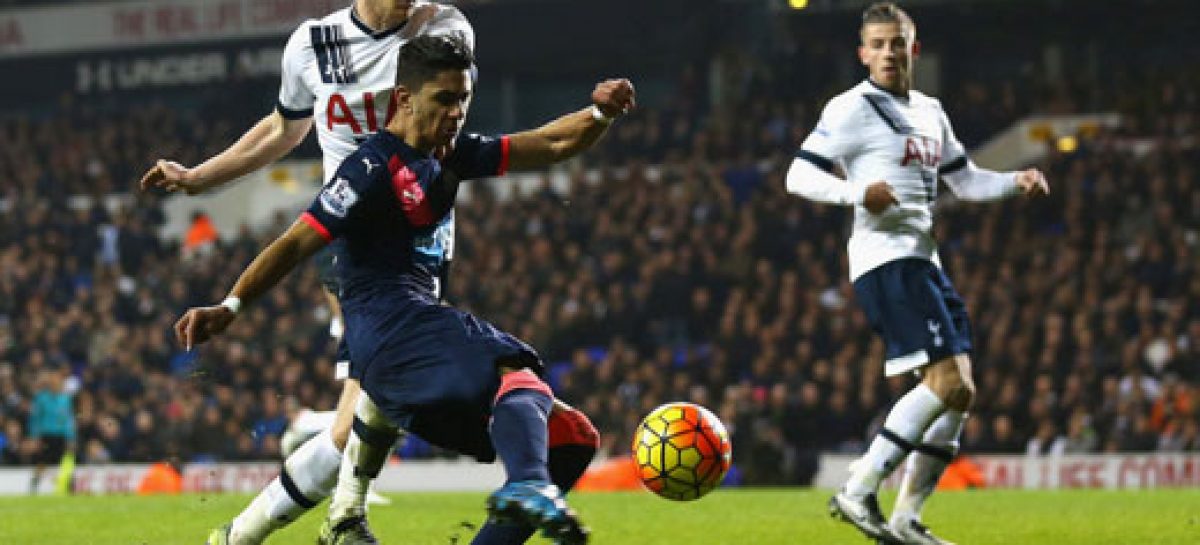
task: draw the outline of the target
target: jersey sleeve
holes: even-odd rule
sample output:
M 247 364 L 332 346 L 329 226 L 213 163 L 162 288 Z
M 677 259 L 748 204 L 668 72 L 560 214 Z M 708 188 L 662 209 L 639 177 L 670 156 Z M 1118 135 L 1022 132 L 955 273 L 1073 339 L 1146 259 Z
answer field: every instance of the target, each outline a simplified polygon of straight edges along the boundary
M 347 229 L 358 220 L 364 208 L 364 200 L 370 197 L 381 184 L 381 174 L 387 172 L 382 159 L 365 149 L 361 149 L 346 157 L 339 166 L 335 173 L 326 183 L 306 211 L 301 214 L 300 219 L 319 232 L 326 241 L 331 241 L 344 235 Z
M 281 62 L 281 81 L 277 104 L 277 109 L 284 118 L 291 119 L 300 119 L 312 116 L 312 112 L 315 101 L 315 95 L 305 82 L 303 78 L 305 71 L 314 61 L 310 40 L 309 23 L 300 25 L 291 35 L 285 47 Z
M 957 163 L 961 163 L 967 159 L 966 151 L 963 145 L 958 139 L 945 112 L 939 104 L 938 109 L 942 131 L 942 164 L 949 166 Z
M 860 128 L 854 127 L 853 120 L 855 112 L 847 100 L 834 99 L 827 104 L 816 127 L 803 142 L 797 153 L 797 158 L 806 160 L 827 171 L 832 171 L 835 164 L 844 164 L 844 160 L 855 151 L 857 133 Z
M 509 163 L 510 143 L 509 136 L 493 137 L 470 133 L 460 134 L 456 140 L 454 150 L 443 163 L 444 167 L 454 172 L 459 178 L 466 180 L 504 175 L 507 171 Z
M 1015 172 L 999 172 L 977 167 L 967 154 L 965 148 L 955 135 L 947 115 L 938 105 L 943 134 L 942 160 L 938 170 L 938 175 L 958 198 L 970 201 L 991 201 L 1019 194 Z

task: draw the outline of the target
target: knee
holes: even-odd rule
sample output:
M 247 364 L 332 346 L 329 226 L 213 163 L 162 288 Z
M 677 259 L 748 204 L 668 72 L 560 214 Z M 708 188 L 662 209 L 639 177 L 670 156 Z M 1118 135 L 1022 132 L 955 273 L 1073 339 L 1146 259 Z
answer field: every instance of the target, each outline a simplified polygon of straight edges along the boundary
M 976 397 L 976 388 L 969 371 L 969 367 L 957 365 L 952 362 L 950 364 L 934 366 L 926 375 L 925 382 L 943 402 L 949 409 L 964 412 L 970 410 Z
M 526 368 L 515 370 L 501 368 L 500 386 L 492 402 L 497 403 L 507 394 L 515 390 L 530 390 L 540 392 L 549 398 L 553 398 L 552 388 L 531 370 Z
M 945 381 L 941 390 L 938 394 L 948 408 L 956 411 L 965 412 L 970 410 L 976 397 L 976 388 L 971 377 L 962 377 L 956 375 L 953 379 Z

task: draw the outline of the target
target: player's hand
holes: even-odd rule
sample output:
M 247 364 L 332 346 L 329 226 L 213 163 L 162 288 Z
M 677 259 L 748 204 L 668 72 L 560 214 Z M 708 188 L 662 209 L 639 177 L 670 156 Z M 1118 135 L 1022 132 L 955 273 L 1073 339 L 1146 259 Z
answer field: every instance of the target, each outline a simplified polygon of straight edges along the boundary
M 182 191 L 189 195 L 195 195 L 203 192 L 206 188 L 195 176 L 194 170 L 184 166 L 177 162 L 161 159 L 140 179 L 140 188 L 144 191 L 154 187 L 163 188 L 171 192 Z
M 894 204 L 899 204 L 899 200 L 890 185 L 885 181 L 881 180 L 873 183 L 868 186 L 864 194 L 863 204 L 871 214 L 880 214 Z
M 174 328 L 178 342 L 188 350 L 195 346 L 203 343 L 225 330 L 236 318 L 236 314 L 224 306 L 215 306 L 190 308 L 177 322 Z
M 1044 175 L 1041 171 L 1035 168 L 1032 168 L 1016 173 L 1016 183 L 1026 197 L 1032 198 L 1045 196 L 1049 194 L 1049 187 Z
M 624 114 L 636 107 L 635 90 L 632 83 L 626 78 L 606 80 L 597 84 L 592 94 L 592 102 L 606 117 L 614 118 Z

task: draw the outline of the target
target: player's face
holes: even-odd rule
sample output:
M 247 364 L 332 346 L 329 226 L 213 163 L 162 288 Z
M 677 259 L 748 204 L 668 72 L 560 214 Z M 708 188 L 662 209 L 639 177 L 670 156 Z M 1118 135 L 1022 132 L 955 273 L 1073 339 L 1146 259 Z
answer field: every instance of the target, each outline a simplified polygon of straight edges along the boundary
M 912 63 L 919 49 L 915 36 L 915 31 L 911 27 L 898 23 L 871 23 L 864 26 L 861 33 L 862 43 L 859 48 L 860 61 L 869 69 L 870 78 L 879 85 L 898 92 L 907 91 L 911 86 Z
M 457 137 L 464 123 L 472 96 L 472 83 L 468 71 L 445 70 L 434 79 L 422 85 L 418 93 L 411 96 L 412 105 L 413 125 L 420 141 L 434 148 L 449 144 Z

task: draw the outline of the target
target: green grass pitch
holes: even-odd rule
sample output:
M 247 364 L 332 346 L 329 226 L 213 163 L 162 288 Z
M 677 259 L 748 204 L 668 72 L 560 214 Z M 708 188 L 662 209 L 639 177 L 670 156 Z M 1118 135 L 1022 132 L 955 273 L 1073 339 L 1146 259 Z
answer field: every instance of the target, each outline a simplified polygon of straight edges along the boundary
M 1200 544 L 1200 489 L 1149 491 L 975 491 L 939 493 L 930 501 L 925 520 L 944 536 L 964 545 L 1055 545 Z M 673 503 L 645 493 L 595 493 L 574 495 L 571 501 L 593 530 L 592 544 L 601 545 L 664 544 L 742 545 L 861 544 L 869 543 L 848 525 L 832 521 L 826 514 L 827 491 L 804 489 L 722 489 L 695 503 Z M 171 497 L 0 497 L 0 545 L 137 545 L 202 544 L 209 529 L 234 516 L 249 499 L 246 495 L 187 495 Z M 389 495 L 395 503 L 371 508 L 372 525 L 384 545 L 468 544 L 473 533 L 463 523 L 477 524 L 482 517 L 484 493 L 413 493 Z M 326 504 L 272 537 L 268 544 L 312 544 Z M 546 544 L 540 537 L 530 543 Z

